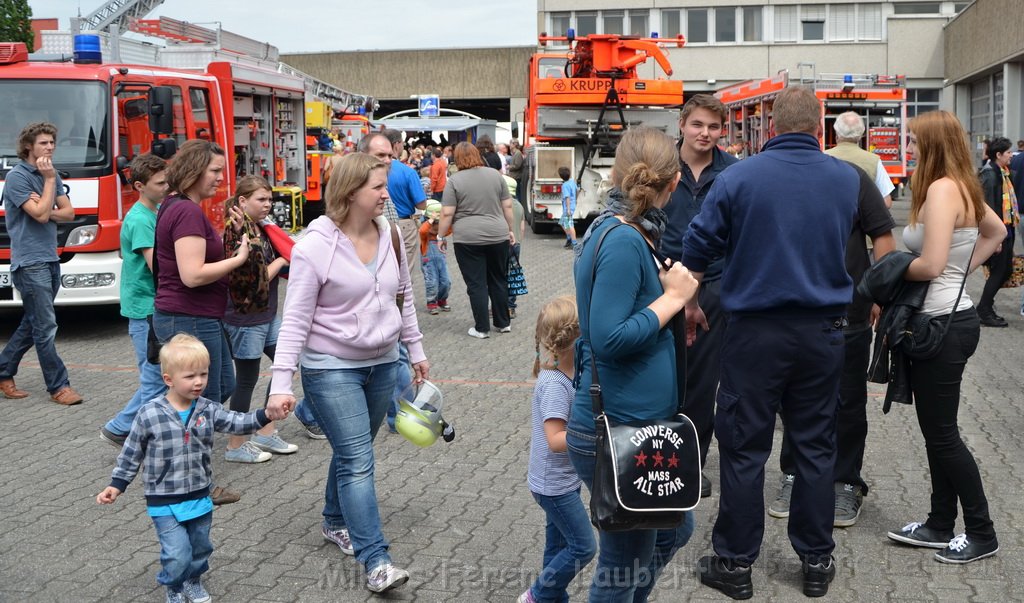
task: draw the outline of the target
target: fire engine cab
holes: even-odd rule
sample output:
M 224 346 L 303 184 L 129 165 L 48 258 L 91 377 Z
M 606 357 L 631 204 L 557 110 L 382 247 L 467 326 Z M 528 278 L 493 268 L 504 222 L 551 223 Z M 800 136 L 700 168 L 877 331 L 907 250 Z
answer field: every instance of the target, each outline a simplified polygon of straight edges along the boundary
M 865 139 L 861 143 L 865 149 L 878 155 L 891 179 L 895 182 L 907 176 L 906 145 L 906 89 L 904 76 L 894 76 L 867 74 L 821 74 L 792 81 L 787 70 L 772 78 L 746 81 L 720 90 L 715 94 L 728 108 L 726 144 L 742 146 L 742 155 L 747 156 L 757 153 L 772 134 L 770 130 L 770 119 L 773 102 L 780 91 L 792 84 L 804 85 L 812 88 L 822 105 L 821 141 L 823 149 L 832 148 L 836 143 L 833 126 L 838 115 L 852 110 L 865 118 L 867 127 Z
M 18 162 L 16 140 L 22 127 L 33 122 L 51 122 L 58 128 L 54 162 L 76 213 L 74 221 L 58 224 L 58 252 L 61 263 L 61 286 L 55 301 L 56 305 L 115 304 L 119 299 L 121 221 L 137 197 L 127 179 L 129 162 L 138 154 L 152 152 L 170 160 L 184 141 L 197 138 L 215 142 L 226 150 L 228 162 L 224 183 L 216 196 L 203 202 L 204 211 L 218 229 L 223 226 L 223 205 L 240 177 L 251 174 L 265 177 L 276 190 L 295 190 L 297 200 L 307 185 L 304 109 L 311 85 L 326 86 L 293 70 L 281 72 L 274 47 L 225 32 L 217 32 L 165 18 L 132 22 L 137 31 L 179 41 L 177 45 L 160 47 L 104 34 L 76 36 L 63 32 L 43 32 L 44 57 L 29 56 L 23 43 L 0 43 L 0 106 L 4 107 L 4 119 L 0 121 L 0 191 L 5 174 Z M 20 297 L 10 280 L 10 239 L 0 216 L 0 307 L 21 305 Z M 107 62 L 103 59 L 113 48 L 129 61 Z M 288 207 L 293 227 L 302 208 Z M 327 89 L 319 97 L 331 99 L 344 91 Z M 362 104 L 369 98 L 352 96 L 352 103 Z

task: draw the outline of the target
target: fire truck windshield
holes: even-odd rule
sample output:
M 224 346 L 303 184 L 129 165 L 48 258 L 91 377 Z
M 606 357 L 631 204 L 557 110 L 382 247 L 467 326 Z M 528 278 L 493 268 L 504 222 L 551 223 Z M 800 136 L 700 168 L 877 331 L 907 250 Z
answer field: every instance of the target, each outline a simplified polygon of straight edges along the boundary
M 18 136 L 23 127 L 34 122 L 51 122 L 58 128 L 54 162 L 56 167 L 69 173 L 72 177 L 83 176 L 94 169 L 109 165 L 111 160 L 109 125 L 110 100 L 105 83 L 87 81 L 18 80 L 0 80 L 0 105 L 3 109 L 4 117 L 0 122 L 0 161 L 6 169 L 17 162 Z

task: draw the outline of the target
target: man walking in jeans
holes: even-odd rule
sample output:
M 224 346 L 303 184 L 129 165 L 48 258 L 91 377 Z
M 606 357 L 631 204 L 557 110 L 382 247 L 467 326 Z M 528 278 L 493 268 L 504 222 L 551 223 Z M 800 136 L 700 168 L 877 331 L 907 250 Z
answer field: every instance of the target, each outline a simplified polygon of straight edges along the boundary
M 17 399 L 28 397 L 29 393 L 17 388 L 14 381 L 22 357 L 34 344 L 51 400 L 63 405 L 80 404 L 84 399 L 70 387 L 67 371 L 55 348 L 56 322 L 53 303 L 60 286 L 60 271 L 57 253 L 57 222 L 66 222 L 74 219 L 74 210 L 52 162 L 56 141 L 57 128 L 52 124 L 40 122 L 30 124 L 23 129 L 18 139 L 18 156 L 23 160 L 7 174 L 3 194 L 6 226 L 11 240 L 11 280 L 22 297 L 23 319 L 0 354 L 0 389 L 6 398 Z

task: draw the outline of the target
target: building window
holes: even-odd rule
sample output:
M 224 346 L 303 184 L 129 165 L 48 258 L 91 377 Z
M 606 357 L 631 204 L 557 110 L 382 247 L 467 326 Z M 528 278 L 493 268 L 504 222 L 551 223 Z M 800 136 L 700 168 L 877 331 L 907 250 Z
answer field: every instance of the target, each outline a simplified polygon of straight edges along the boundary
M 775 22 L 775 42 L 797 42 L 798 6 L 774 6 Z
M 826 6 L 802 6 L 800 19 L 801 23 L 801 39 L 804 41 L 824 41 L 825 22 Z
M 678 34 L 682 33 L 679 10 L 663 10 L 661 13 L 661 20 L 662 36 L 666 38 L 675 38 Z
M 631 10 L 628 15 L 629 31 L 628 29 L 629 35 L 645 37 L 649 36 L 651 32 L 648 23 L 648 15 L 647 11 L 637 11 Z
M 602 11 L 603 34 L 623 35 L 624 31 L 623 28 L 624 12 L 622 11 Z
M 894 10 L 894 14 L 898 15 L 917 14 L 940 14 L 940 2 L 898 2 L 893 5 Z
M 689 43 L 706 43 L 709 41 L 708 22 L 708 9 L 690 9 L 686 10 L 687 24 L 686 38 Z
M 859 4 L 857 7 L 858 17 L 857 15 L 858 38 L 861 40 L 882 40 L 882 9 L 881 4 Z
M 998 72 L 993 77 L 993 135 L 1002 135 L 1004 131 L 1004 80 L 1002 72 Z
M 985 137 L 990 136 L 993 130 L 991 116 L 991 97 L 990 90 L 991 78 L 987 77 L 973 83 L 970 88 L 971 102 L 970 127 L 972 136 Z
M 907 118 L 913 117 L 922 113 L 939 109 L 940 89 L 907 89 Z
M 597 12 L 578 12 L 576 15 L 576 30 L 575 32 L 577 36 L 583 36 L 597 33 Z
M 550 13 L 550 22 L 549 35 L 558 37 L 567 35 L 567 31 L 570 27 L 570 22 L 571 13 L 566 12 Z
M 831 5 L 829 9 L 829 41 L 854 41 L 856 38 L 856 27 L 857 23 L 856 14 L 856 5 L 852 4 L 847 4 L 843 5 Z
M 962 11 L 972 3 L 970 2 L 954 2 L 954 13 L 958 13 Z
M 715 38 L 716 42 L 736 42 L 736 10 L 732 7 L 720 7 L 715 10 Z
M 743 42 L 755 42 L 763 40 L 763 25 L 762 21 L 763 7 L 743 7 Z

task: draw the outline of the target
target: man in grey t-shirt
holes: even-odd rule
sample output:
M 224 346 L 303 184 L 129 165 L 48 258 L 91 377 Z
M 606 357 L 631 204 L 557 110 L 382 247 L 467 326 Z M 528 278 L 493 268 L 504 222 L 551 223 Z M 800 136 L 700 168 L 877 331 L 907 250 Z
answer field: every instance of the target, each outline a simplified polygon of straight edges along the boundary
M 52 158 L 56 143 L 57 128 L 48 122 L 31 123 L 23 129 L 18 139 L 18 156 L 23 160 L 7 174 L 2 197 L 6 224 L 11 243 L 11 281 L 22 297 L 23 319 L 0 354 L 0 391 L 5 397 L 15 399 L 28 397 L 29 393 L 17 388 L 14 381 L 21 359 L 34 343 L 51 401 L 66 405 L 82 403 L 82 397 L 70 387 L 66 367 L 56 352 L 55 341 L 57 326 L 53 303 L 60 286 L 60 267 L 57 252 L 57 222 L 66 222 L 74 219 L 74 209 L 64 191 L 64 186 L 53 165 Z

